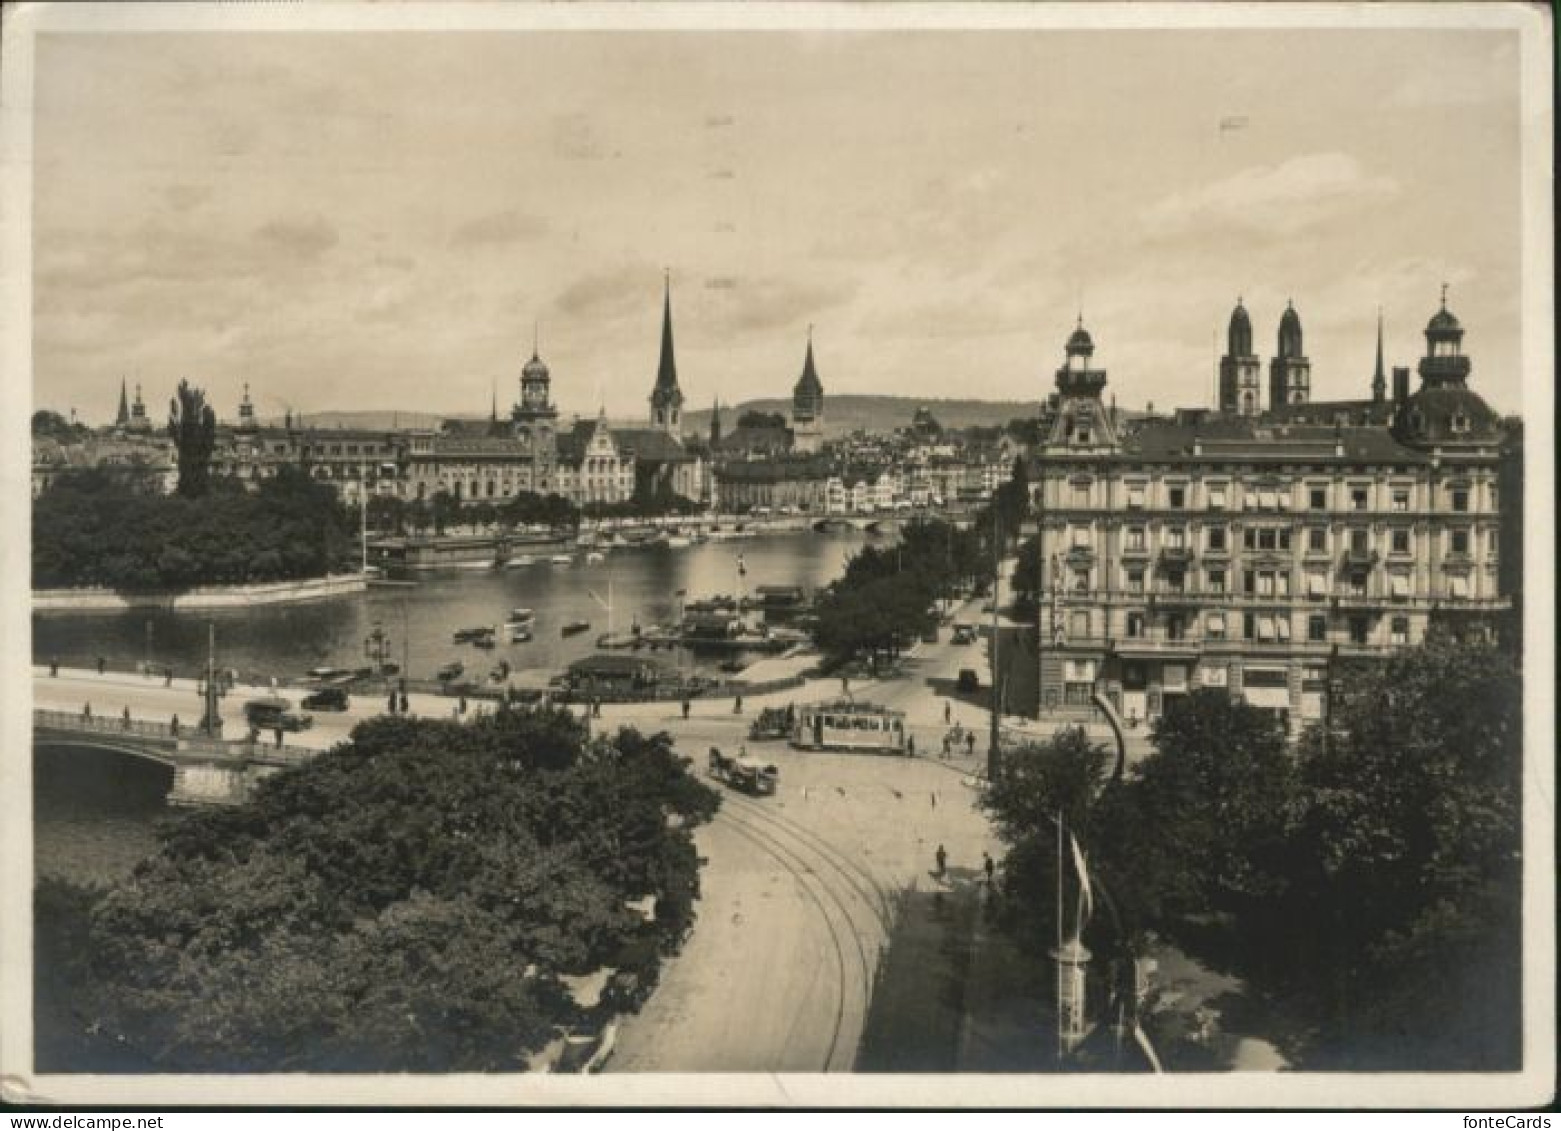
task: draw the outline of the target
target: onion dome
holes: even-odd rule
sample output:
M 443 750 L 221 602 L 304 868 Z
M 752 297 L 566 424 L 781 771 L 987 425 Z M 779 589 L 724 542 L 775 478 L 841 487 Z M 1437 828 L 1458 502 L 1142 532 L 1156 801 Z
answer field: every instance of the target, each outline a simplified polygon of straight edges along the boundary
M 549 376 L 549 370 L 547 366 L 540 358 L 535 351 L 531 358 L 524 366 L 522 372 L 522 378 L 529 380 L 546 380 Z

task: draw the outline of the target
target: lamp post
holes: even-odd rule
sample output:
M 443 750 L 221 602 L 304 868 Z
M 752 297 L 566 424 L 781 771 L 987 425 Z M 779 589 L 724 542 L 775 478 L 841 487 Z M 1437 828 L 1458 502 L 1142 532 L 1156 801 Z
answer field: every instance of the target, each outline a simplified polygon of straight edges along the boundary
M 373 661 L 375 674 L 383 675 L 388 657 L 391 653 L 392 642 L 383 629 L 381 622 L 376 620 L 363 642 L 365 657 Z
M 214 624 L 208 621 L 208 656 L 204 682 L 201 689 L 204 699 L 204 710 L 200 725 L 201 732 L 207 737 L 214 739 L 220 736 L 222 725 L 218 707 L 218 689 L 215 664 Z

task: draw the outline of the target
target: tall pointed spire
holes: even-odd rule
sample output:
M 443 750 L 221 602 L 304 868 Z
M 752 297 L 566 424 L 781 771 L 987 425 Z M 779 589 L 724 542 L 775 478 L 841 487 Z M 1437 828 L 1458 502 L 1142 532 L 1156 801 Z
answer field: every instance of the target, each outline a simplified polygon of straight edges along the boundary
M 672 322 L 670 308 L 670 271 L 666 271 L 664 285 L 664 314 L 661 338 L 661 346 L 656 385 L 656 389 L 676 389 L 678 386 L 673 339 Z
M 121 428 L 129 423 L 129 413 L 126 380 L 122 377 L 119 405 L 115 423 Z
M 1371 385 L 1373 402 L 1380 404 L 1386 400 L 1386 379 L 1384 367 L 1383 344 L 1383 319 L 1381 307 L 1379 305 L 1375 366 L 1373 377 Z
M 656 381 L 650 399 L 651 425 L 676 439 L 681 434 L 681 409 L 684 397 L 679 387 L 676 368 L 670 305 L 670 270 L 667 270 L 664 283 L 664 310 L 659 363 Z

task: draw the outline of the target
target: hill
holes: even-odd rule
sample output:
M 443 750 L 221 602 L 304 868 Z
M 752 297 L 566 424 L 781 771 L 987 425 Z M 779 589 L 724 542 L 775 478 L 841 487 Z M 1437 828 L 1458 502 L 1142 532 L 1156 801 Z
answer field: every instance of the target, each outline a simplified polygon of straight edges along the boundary
M 917 408 L 925 406 L 943 427 L 956 429 L 978 426 L 1002 425 L 1017 417 L 1034 417 L 1039 411 L 1039 401 L 988 401 L 969 399 L 926 399 L 881 395 L 841 394 L 827 396 L 825 402 L 825 436 L 831 438 L 842 436 L 858 429 L 885 432 L 909 425 Z M 789 415 L 791 403 L 789 398 L 767 398 L 722 407 L 723 428 L 731 428 L 745 411 L 756 411 Z M 709 409 L 684 413 L 685 431 L 703 434 L 708 431 L 710 415 Z

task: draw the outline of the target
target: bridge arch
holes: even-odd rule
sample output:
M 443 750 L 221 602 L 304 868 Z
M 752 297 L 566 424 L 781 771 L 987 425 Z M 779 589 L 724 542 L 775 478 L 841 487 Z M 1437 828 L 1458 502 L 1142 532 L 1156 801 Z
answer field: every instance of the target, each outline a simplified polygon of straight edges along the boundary
M 171 751 L 136 743 L 132 737 L 117 739 L 107 735 L 91 734 L 52 734 L 35 732 L 33 744 L 35 751 L 47 748 L 87 749 L 110 752 L 154 763 L 170 770 L 176 769 L 178 764 Z

